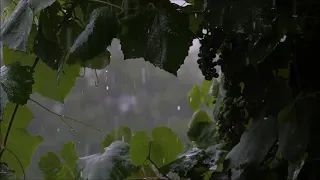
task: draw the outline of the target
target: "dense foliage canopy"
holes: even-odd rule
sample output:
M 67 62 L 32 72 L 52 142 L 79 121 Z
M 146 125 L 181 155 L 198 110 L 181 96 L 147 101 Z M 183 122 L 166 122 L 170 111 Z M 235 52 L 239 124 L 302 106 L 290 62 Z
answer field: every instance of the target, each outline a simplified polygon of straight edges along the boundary
M 29 135 L 26 128 L 33 118 L 33 114 L 25 105 L 33 92 L 54 100 L 63 102 L 75 83 L 81 68 L 104 69 L 110 62 L 110 54 L 108 48 L 114 38 L 119 38 L 125 59 L 141 58 L 166 71 L 175 75 L 182 64 L 194 39 L 199 39 L 201 45 L 198 62 L 199 66 L 206 80 L 201 87 L 195 86 L 189 94 L 189 106 L 195 113 L 191 120 L 188 136 L 194 147 L 187 149 L 173 132 L 167 127 L 159 127 L 152 130 L 150 137 L 146 131 L 132 132 L 128 127 L 123 127 L 107 135 L 103 145 L 102 153 L 85 158 L 79 158 L 72 142 L 66 143 L 59 155 L 49 152 L 40 159 L 39 166 L 46 179 L 92 179 L 96 178 L 113 179 L 138 178 L 153 176 L 170 179 L 174 179 L 174 175 L 184 179 L 212 179 L 221 180 L 280 179 L 297 180 L 319 179 L 319 136 L 318 129 L 320 84 L 315 81 L 319 74 L 315 60 L 319 49 L 319 38 L 320 1 L 313 0 L 188 0 L 188 6 L 179 6 L 167 0 L 22 0 L 14 2 L 3 11 L 2 19 L 5 23 L 1 27 L 1 39 L 3 46 L 3 60 L 5 65 L 1 67 L 1 107 L 0 111 L 1 133 L 1 179 L 7 179 L 11 176 L 18 178 L 24 177 L 24 170 L 29 164 L 34 150 L 43 141 L 42 137 Z M 200 108 L 201 102 L 213 109 L 213 118 Z M 102 164 L 96 158 L 105 159 Z M 99 169 L 103 167 L 103 174 Z

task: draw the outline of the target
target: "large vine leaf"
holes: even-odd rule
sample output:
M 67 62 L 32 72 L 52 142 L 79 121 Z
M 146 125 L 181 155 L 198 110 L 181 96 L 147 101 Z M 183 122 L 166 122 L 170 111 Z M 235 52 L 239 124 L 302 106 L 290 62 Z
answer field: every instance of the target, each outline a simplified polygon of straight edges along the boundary
M 61 48 L 59 46 L 58 42 L 57 33 L 59 25 L 62 20 L 62 16 L 58 15 L 60 11 L 61 7 L 60 7 L 59 3 L 55 3 L 41 11 L 39 19 L 39 26 L 36 37 L 35 38 L 34 45 L 33 49 L 35 54 L 46 64 L 53 69 L 56 70 L 58 69 L 59 63 L 62 58 L 63 53 Z
M 48 180 L 56 180 L 60 171 L 61 171 L 63 166 L 58 155 L 56 153 L 52 152 L 47 152 L 47 153 L 41 156 L 39 162 L 38 161 L 38 166 L 44 176 L 45 179 Z
M 63 148 L 62 148 L 60 153 L 64 161 L 64 163 L 61 162 L 59 157 L 56 153 L 52 152 L 49 152 L 41 156 L 40 160 L 38 163 L 39 168 L 45 177 L 46 180 L 55 180 L 74 179 L 77 175 L 77 164 L 78 156 L 73 142 L 69 142 L 65 144 L 64 144 Z
M 86 61 L 91 59 L 105 52 L 107 47 L 111 44 L 113 38 L 115 38 L 120 30 L 118 21 L 114 12 L 110 8 L 106 7 L 102 7 L 94 10 L 91 15 L 90 20 L 84 31 L 83 31 L 75 41 L 70 49 L 71 56 L 74 55 L 82 61 Z M 105 60 L 102 57 L 101 60 Z
M 196 179 L 202 179 L 206 172 L 210 170 L 214 172 L 217 172 L 221 170 L 217 167 L 222 165 L 221 164 L 226 153 L 225 151 L 220 150 L 221 146 L 220 144 L 216 144 L 218 145 L 211 146 L 205 149 L 193 148 L 180 155 L 177 159 L 170 163 L 160 168 L 160 172 L 164 174 L 166 174 L 170 172 L 176 173 L 181 177 Z
M 5 91 L 9 101 L 13 103 L 16 103 L 22 105 L 26 104 L 32 91 L 32 86 L 34 82 L 33 77 L 32 71 L 30 66 L 22 66 L 19 62 L 15 62 L 17 63 L 10 64 L 1 68 L 1 88 Z
M 64 73 L 61 74 L 59 87 L 56 82 L 58 71 L 52 69 L 40 60 L 35 68 L 35 71 L 33 75 L 35 84 L 33 86 L 32 93 L 38 93 L 43 96 L 63 103 L 65 98 L 69 93 L 74 86 L 76 79 L 79 75 L 80 71 L 80 65 L 76 64 L 72 65 L 66 65 L 64 69 Z M 22 52 L 16 51 L 11 50 L 5 47 L 3 48 L 4 64 L 7 65 L 16 62 L 21 62 L 21 64 L 30 66 L 33 64 L 36 57 L 34 54 L 27 54 Z
M 2 121 L 2 117 L 6 104 L 8 101 L 22 105 L 26 104 L 29 99 L 32 92 L 32 86 L 34 82 L 31 67 L 27 66 L 21 66 L 20 62 L 15 62 L 17 63 L 10 64 L 6 66 L 2 66 L 0 70 L 0 82 L 1 86 L 0 88 L 1 96 L 0 98 L 1 102 L 0 117 L 0 121 Z
M 131 140 L 130 147 L 131 147 L 130 154 L 132 161 L 134 165 L 141 165 L 149 158 L 159 167 L 171 162 L 176 158 L 178 154 L 182 152 L 184 148 L 183 143 L 179 139 L 177 135 L 170 129 L 166 127 L 157 127 L 152 130 L 152 140 L 150 140 L 146 132 L 147 131 L 141 131 L 134 134 Z
M 102 154 L 104 151 L 105 147 L 107 147 L 111 145 L 113 141 L 122 141 L 128 143 L 130 143 L 131 138 L 132 134 L 132 132 L 130 128 L 125 126 L 122 126 L 117 129 L 111 130 L 113 131 L 106 135 L 102 144 Z
M 194 142 L 197 146 L 203 148 L 207 147 L 216 143 L 215 140 L 214 136 L 216 131 L 216 126 L 208 115 L 206 111 L 198 110 L 199 111 L 195 112 L 191 120 L 190 119 L 189 128 L 187 134 L 190 141 Z
M 140 12 L 122 21 L 123 30 L 120 36 L 121 48 L 124 54 L 124 59 L 139 58 L 143 57 L 145 61 L 148 61 L 157 66 L 177 76 L 177 71 L 183 63 L 185 58 L 188 54 L 188 50 L 192 43 L 193 35 L 189 28 L 189 17 L 175 9 L 173 5 L 169 3 L 163 3 L 164 8 L 154 9 L 148 11 Z
M 197 111 L 200 107 L 202 95 L 202 92 L 201 92 L 199 87 L 196 84 L 191 90 L 188 95 L 188 102 L 189 106 L 193 112 Z
M 66 65 L 64 68 L 64 73 L 61 73 L 59 87 L 56 82 L 58 71 L 52 69 L 42 62 L 39 62 L 36 68 L 35 69 L 34 80 L 35 78 L 35 83 L 33 87 L 33 92 L 36 92 L 45 97 L 64 103 L 64 100 L 74 86 L 75 84 L 76 79 L 79 75 L 80 71 L 80 65 L 77 64 L 73 65 Z
M 132 165 L 129 153 L 130 146 L 126 143 L 121 141 L 114 141 L 110 146 L 105 148 L 105 152 L 102 154 L 99 153 L 84 157 L 81 157 L 78 162 L 78 166 L 82 171 L 83 179 L 93 180 L 100 179 L 112 179 L 117 180 L 126 179 L 132 173 L 138 170 L 134 165 Z
M 73 142 L 69 142 L 65 144 L 64 144 L 63 148 L 62 148 L 60 153 L 62 157 L 64 160 L 64 164 L 69 168 L 72 173 L 75 173 L 76 171 L 77 166 L 76 163 L 79 157 L 78 156 L 75 146 Z
M 309 143 L 310 128 L 312 117 L 313 105 L 312 107 L 313 102 L 309 99 L 303 99 L 305 100 L 300 100 L 296 102 L 294 108 L 292 108 L 290 113 L 288 113 L 292 115 L 287 116 L 287 122 L 279 121 L 278 125 L 279 133 L 279 151 L 284 159 L 290 161 L 288 162 L 293 162 L 300 161 L 300 159 L 304 154 L 306 150 Z
M 32 27 L 33 17 L 33 13 L 30 7 L 29 8 L 28 0 L 21 0 L 10 17 L 1 28 L 1 35 L 3 45 L 4 45 L 12 49 L 26 52 L 27 50 L 27 45 L 28 37 L 30 33 Z
M 278 132 L 276 127 L 277 123 L 276 117 L 268 116 L 270 117 L 261 117 L 253 121 L 252 125 L 249 130 L 244 132 L 241 137 L 240 142 L 230 151 L 226 157 L 227 163 L 227 168 L 234 168 L 242 170 L 253 165 L 259 166 L 276 140 Z M 241 173 L 238 175 L 241 176 Z
M 34 14 L 35 14 L 42 9 L 52 4 L 55 0 L 20 0 L 14 11 L 8 19 L 2 27 L 1 25 L 1 31 L 2 43 L 9 48 L 15 50 L 23 51 L 25 52 L 27 51 L 28 37 L 30 33 L 32 27 Z
M 26 129 L 29 124 L 33 119 L 33 115 L 31 111 L 25 106 L 20 106 L 15 116 L 14 122 L 11 128 L 6 147 L 13 152 L 20 161 L 25 170 L 27 169 L 32 160 L 33 155 L 35 150 L 38 146 L 44 139 L 40 136 L 32 136 L 28 133 Z M 23 171 L 19 163 L 15 157 L 9 151 L 5 151 L 0 161 L 6 162 L 11 169 L 15 170 L 14 178 L 17 179 L 21 178 L 23 175 Z M 1 125 L 1 135 L 3 138 L 5 134 L 15 107 L 15 104 L 11 103 L 8 103 L 5 108 L 4 112 L 3 121 Z

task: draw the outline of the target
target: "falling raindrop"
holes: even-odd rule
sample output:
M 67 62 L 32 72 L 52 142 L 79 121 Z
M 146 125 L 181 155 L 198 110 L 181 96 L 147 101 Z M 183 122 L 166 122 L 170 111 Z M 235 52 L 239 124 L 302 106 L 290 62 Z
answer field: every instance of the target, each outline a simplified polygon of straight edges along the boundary
M 165 163 L 165 158 L 163 158 L 162 162 Z
M 192 102 L 192 97 L 191 98 L 190 96 L 189 101 Z
M 81 90 L 81 94 L 84 94 L 84 90 Z
M 177 110 L 179 111 L 180 110 L 180 106 L 177 106 Z
M 57 128 L 57 132 L 60 132 L 60 130 L 61 129 Z
M 107 73 L 108 73 L 108 70 L 104 71 Z
M 110 87 L 106 86 L 106 90 L 110 89 L 108 88 Z
M 273 0 L 272 5 L 272 10 L 274 10 L 276 5 L 276 0 Z
M 144 84 L 146 81 L 146 69 L 144 68 L 142 68 L 141 71 L 142 83 Z
M 77 134 L 76 130 L 73 128 L 69 129 L 75 134 Z
M 122 138 L 122 142 L 126 141 L 125 140 L 123 135 Z
M 252 25 L 254 31 L 256 28 L 256 22 L 254 21 Z

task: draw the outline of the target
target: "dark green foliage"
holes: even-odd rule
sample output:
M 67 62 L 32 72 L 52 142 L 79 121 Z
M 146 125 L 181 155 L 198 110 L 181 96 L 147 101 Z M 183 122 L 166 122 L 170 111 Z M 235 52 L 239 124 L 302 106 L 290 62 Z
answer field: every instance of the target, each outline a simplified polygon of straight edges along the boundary
M 104 52 L 109 45 L 110 45 L 113 38 L 116 38 L 119 31 L 119 25 L 118 21 L 115 17 L 115 13 L 111 9 L 107 7 L 101 7 L 93 10 L 88 24 L 84 30 L 74 42 L 70 49 L 70 53 L 73 53 L 77 55 L 77 57 L 84 61 L 88 60 Z
M 6 93 L 7 97 L 10 102 L 15 103 L 22 105 L 26 104 L 29 99 L 29 97 L 32 92 L 32 86 L 34 83 L 31 67 L 27 66 L 23 66 L 18 62 L 5 66 L 7 67 L 2 67 L 1 76 L 1 86 Z
M 128 17 L 121 22 L 123 27 L 123 29 L 120 38 L 121 44 L 121 48 L 124 54 L 125 59 L 142 57 L 153 64 L 171 73 L 176 75 L 177 71 L 180 67 L 188 53 L 189 48 L 192 42 L 193 35 L 189 28 L 189 20 L 188 16 L 178 11 L 170 4 L 164 3 L 165 8 L 151 9 L 144 11 Z
M 58 15 L 60 6 L 57 2 L 42 11 L 41 11 L 39 19 L 39 25 L 33 48 L 35 55 L 36 55 L 46 64 L 50 67 L 55 70 L 57 70 L 62 57 L 63 52 L 61 48 L 59 47 L 57 35 L 56 35 L 58 31 L 58 26 L 60 23 L 62 19 L 62 17 Z

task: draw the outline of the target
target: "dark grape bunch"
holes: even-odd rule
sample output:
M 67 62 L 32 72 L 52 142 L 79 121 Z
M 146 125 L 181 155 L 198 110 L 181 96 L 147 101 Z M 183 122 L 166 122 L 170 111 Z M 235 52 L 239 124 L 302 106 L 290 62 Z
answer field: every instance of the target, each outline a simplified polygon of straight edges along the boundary
M 237 86 L 231 85 L 227 82 L 224 82 L 223 87 L 224 85 L 224 89 L 228 90 L 226 96 L 223 100 L 218 116 L 217 123 L 219 138 L 223 140 L 227 143 L 227 147 L 232 147 L 238 143 L 241 135 L 245 129 L 244 124 L 246 124 L 249 118 L 249 112 L 247 106 L 247 102 L 240 96 L 239 98 L 239 89 Z
M 218 78 L 219 76 L 215 67 L 215 66 L 220 65 L 218 64 L 222 62 L 213 61 L 216 57 L 217 50 L 219 49 L 221 45 L 224 40 L 224 33 L 222 29 L 217 27 L 212 27 L 211 28 L 209 24 L 202 24 L 202 27 L 198 28 L 200 29 L 198 34 L 200 41 L 200 50 L 198 55 L 199 59 L 198 58 L 197 62 L 202 73 L 205 77 L 206 80 L 212 80 L 212 78 Z

